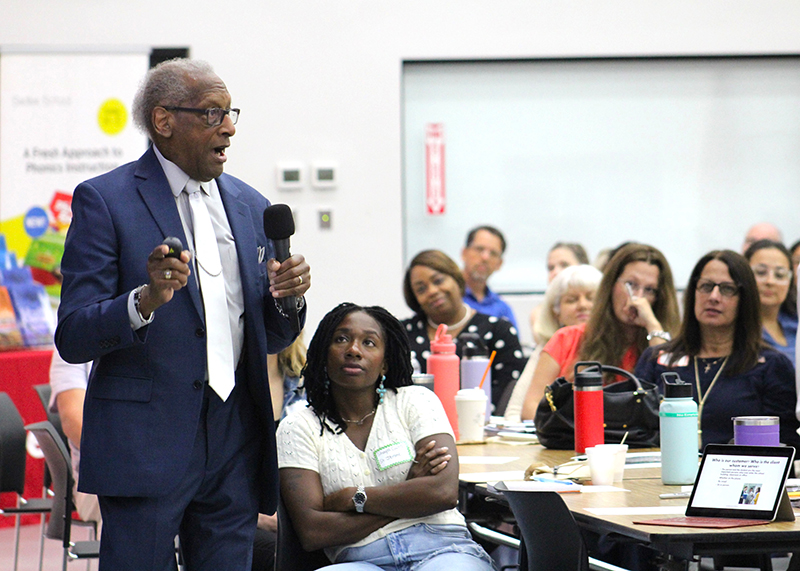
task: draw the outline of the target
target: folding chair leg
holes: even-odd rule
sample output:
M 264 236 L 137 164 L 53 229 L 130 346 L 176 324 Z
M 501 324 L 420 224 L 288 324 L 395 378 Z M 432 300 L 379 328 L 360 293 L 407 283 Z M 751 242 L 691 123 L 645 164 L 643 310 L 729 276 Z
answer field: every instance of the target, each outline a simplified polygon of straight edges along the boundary
M 19 550 L 21 529 L 21 516 L 18 512 L 15 517 L 15 540 L 14 561 L 14 565 L 13 570 L 17 571 L 18 567 Z
M 45 536 L 46 514 L 42 512 L 40 519 L 41 519 L 40 526 L 40 535 L 39 558 L 39 564 L 38 571 L 42 571 L 43 567 Z

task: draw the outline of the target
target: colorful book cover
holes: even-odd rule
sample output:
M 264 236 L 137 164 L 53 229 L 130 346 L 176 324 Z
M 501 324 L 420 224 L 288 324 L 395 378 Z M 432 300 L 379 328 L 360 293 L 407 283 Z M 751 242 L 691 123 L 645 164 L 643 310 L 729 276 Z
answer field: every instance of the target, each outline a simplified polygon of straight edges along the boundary
M 22 334 L 17 323 L 16 315 L 14 309 L 8 290 L 5 286 L 0 286 L 0 350 L 16 349 L 24 346 Z

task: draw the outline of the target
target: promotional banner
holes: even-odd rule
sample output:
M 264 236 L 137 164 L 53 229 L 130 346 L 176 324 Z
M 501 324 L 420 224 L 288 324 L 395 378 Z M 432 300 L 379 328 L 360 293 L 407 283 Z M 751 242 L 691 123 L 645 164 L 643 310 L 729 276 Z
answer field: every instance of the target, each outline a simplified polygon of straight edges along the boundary
M 78 183 L 138 158 L 146 148 L 146 137 L 133 126 L 131 109 L 134 94 L 149 65 L 149 51 L 138 53 L 50 53 L 3 51 L 0 55 L 0 233 L 0 271 L 17 265 L 29 267 L 35 281 L 47 286 L 52 296 L 58 293 L 58 273 L 65 234 L 71 218 L 71 199 L 73 190 Z

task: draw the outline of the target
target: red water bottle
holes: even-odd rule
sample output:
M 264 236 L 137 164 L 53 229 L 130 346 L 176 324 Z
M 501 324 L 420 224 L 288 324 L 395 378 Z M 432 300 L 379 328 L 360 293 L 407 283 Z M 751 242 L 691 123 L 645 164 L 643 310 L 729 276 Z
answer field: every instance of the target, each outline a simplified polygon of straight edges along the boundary
M 579 454 L 585 453 L 586 448 L 604 443 L 603 381 L 600 363 L 594 362 L 578 362 L 575 366 L 575 371 L 573 387 L 574 401 L 575 443 L 575 451 Z M 582 366 L 588 367 L 583 370 L 579 371 Z
M 459 374 L 460 360 L 456 353 L 456 346 L 451 335 L 447 335 L 447 324 L 440 324 L 437 329 L 434 340 L 430 342 L 431 354 L 427 360 L 427 373 L 432 374 L 434 378 L 434 391 L 441 401 L 448 419 L 458 441 L 458 424 L 455 401 L 455 397 L 460 387 L 460 378 Z

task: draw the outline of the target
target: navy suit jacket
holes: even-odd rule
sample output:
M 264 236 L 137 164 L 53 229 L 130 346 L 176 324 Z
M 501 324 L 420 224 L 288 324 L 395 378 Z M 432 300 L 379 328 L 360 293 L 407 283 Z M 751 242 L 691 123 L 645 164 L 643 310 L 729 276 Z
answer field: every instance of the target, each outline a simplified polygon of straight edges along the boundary
M 200 418 L 206 363 L 206 346 L 202 300 L 193 275 L 167 304 L 157 308 L 153 322 L 134 332 L 130 324 L 127 307 L 130 291 L 150 280 L 145 267 L 149 253 L 168 236 L 177 236 L 187 245 L 175 200 L 152 147 L 137 161 L 80 184 L 73 193 L 73 219 L 67 235 L 62 265 L 64 280 L 55 342 L 64 360 L 74 363 L 94 361 L 85 401 L 79 484 L 82 491 L 103 495 L 156 497 L 174 490 L 186 472 Z M 243 407 L 230 431 L 231 446 L 258 445 L 262 451 L 259 479 L 261 512 L 273 513 L 277 496 L 277 469 L 273 420 L 266 364 L 267 353 L 278 353 L 295 338 L 288 321 L 280 316 L 270 294 L 266 263 L 273 255 L 273 245 L 264 235 L 263 211 L 270 203 L 257 191 L 236 178 L 222 174 L 217 182 L 237 248 L 245 311 L 245 336 L 233 406 Z

